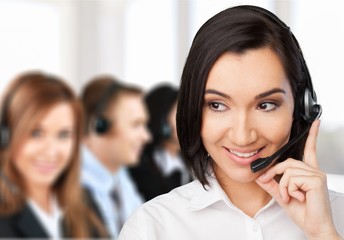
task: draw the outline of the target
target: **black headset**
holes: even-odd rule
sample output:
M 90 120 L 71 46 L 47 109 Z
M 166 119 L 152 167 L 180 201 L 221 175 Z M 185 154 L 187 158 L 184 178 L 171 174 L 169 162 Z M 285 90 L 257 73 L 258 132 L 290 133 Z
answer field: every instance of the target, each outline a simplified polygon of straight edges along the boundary
M 111 86 L 106 89 L 99 102 L 96 106 L 95 109 L 95 116 L 93 124 L 93 128 L 96 133 L 100 135 L 107 133 L 110 129 L 112 125 L 112 121 L 105 117 L 104 112 L 109 103 L 110 98 L 119 91 L 122 87 L 123 86 L 118 83 L 115 82 L 111 84 Z
M 8 114 L 8 109 L 13 97 L 20 87 L 24 81 L 23 81 L 17 85 L 17 87 L 7 94 L 8 95 L 4 97 L 3 102 L 1 107 L 0 116 L 0 149 L 4 149 L 7 148 L 10 143 L 11 139 L 11 133 L 7 117 L 6 115 Z
M 9 146 L 10 142 L 10 138 L 11 136 L 9 124 L 8 124 L 6 116 L 10 103 L 15 93 L 21 84 L 19 84 L 16 88 L 3 99 L 3 103 L 1 107 L 0 126 L 0 149 L 3 150 L 7 148 Z M 0 178 L 8 188 L 9 190 L 12 194 L 17 194 L 19 193 L 19 189 L 15 184 L 11 182 L 8 178 L 2 171 L 2 169 L 0 169 Z M 2 196 L 0 196 L 0 203 L 3 201 Z
M 317 99 L 316 94 L 313 87 L 310 74 L 301 49 L 299 44 L 296 38 L 288 26 L 275 15 L 271 12 L 263 8 L 257 6 L 247 5 L 241 5 L 236 8 L 245 8 L 250 10 L 261 14 L 267 17 L 282 28 L 286 30 L 289 34 L 298 50 L 303 76 L 306 82 L 306 86 L 305 89 L 297 90 L 295 105 L 294 116 L 297 121 L 305 121 L 309 125 L 296 136 L 289 140 L 289 142 L 276 152 L 270 156 L 265 158 L 261 158 L 256 160 L 251 163 L 251 169 L 254 173 L 266 167 L 276 160 L 292 146 L 298 142 L 309 130 L 312 122 L 317 119 L 320 118 L 322 111 L 321 105 L 317 103 Z
M 10 139 L 10 130 L 6 120 L 5 114 L 7 106 L 6 108 L 6 105 L 8 104 L 3 104 L 1 111 L 0 128 L 0 149 L 4 149 L 9 145 Z

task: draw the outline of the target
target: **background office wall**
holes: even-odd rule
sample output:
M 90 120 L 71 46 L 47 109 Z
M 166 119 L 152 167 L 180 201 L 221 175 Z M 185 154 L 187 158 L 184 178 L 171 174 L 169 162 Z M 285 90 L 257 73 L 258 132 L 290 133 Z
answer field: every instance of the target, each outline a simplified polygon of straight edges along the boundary
M 77 92 L 89 78 L 98 73 L 110 73 L 125 81 L 140 85 L 146 90 L 158 82 L 165 81 L 178 85 L 182 68 L 193 37 L 201 24 L 218 11 L 238 3 L 253 4 L 265 7 L 274 12 L 290 25 L 293 32 L 299 40 L 312 75 L 314 86 L 318 94 L 318 99 L 324 107 L 320 137 L 318 141 L 320 164 L 328 172 L 344 174 L 344 111 L 340 111 L 344 101 L 341 97 L 343 88 L 342 59 L 344 52 L 344 17 L 341 12 L 344 7 L 344 3 L 339 0 L 321 1 L 317 0 L 309 1 L 265 0 L 256 1 L 216 0 L 64 0 L 0 0 L 0 91 L 19 72 L 30 69 L 39 69 L 61 75 L 70 83 Z

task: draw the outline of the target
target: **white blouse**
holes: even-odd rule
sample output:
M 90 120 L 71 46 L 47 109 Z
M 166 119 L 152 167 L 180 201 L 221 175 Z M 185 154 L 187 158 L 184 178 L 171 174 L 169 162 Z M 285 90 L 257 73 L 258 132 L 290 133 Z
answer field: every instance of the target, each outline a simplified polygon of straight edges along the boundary
M 162 239 L 167 240 L 191 240 L 189 239 L 206 240 L 212 239 L 221 240 L 229 239 L 266 240 L 292 240 L 306 239 L 302 230 L 288 217 L 283 209 L 279 206 L 277 202 L 273 199 L 252 218 L 248 216 L 234 205 L 231 202 L 220 186 L 216 179 L 210 179 L 210 187 L 207 192 L 198 180 L 196 180 L 188 184 L 175 189 L 168 193 L 157 197 L 146 203 L 136 210 L 123 227 L 118 239 L 121 240 L 158 240 Z M 344 194 L 330 191 L 330 199 L 332 207 L 334 221 L 338 232 L 344 237 Z
M 53 213 L 49 214 L 40 207 L 36 202 L 31 199 L 28 199 L 28 202 L 29 206 L 33 211 L 35 215 L 36 216 L 37 216 L 39 221 L 48 234 L 52 239 L 61 239 L 62 235 L 61 226 L 62 212 L 57 203 L 57 201 L 55 197 L 51 197 L 51 201 L 50 203 L 52 211 L 52 212 Z

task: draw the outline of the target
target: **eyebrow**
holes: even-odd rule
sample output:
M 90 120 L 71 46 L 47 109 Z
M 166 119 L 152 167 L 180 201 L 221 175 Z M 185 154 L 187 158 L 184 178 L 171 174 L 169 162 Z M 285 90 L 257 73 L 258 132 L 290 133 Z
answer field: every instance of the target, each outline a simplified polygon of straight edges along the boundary
M 255 96 L 255 99 L 260 99 L 271 95 L 277 93 L 281 93 L 286 94 L 286 91 L 280 88 L 274 88 L 270 90 L 259 94 Z M 216 90 L 212 89 L 207 89 L 205 92 L 205 94 L 213 94 L 218 95 L 225 98 L 230 99 L 230 96 L 226 94 Z
M 280 88 L 275 88 L 270 90 L 257 95 L 256 97 L 255 95 L 255 99 L 260 99 L 271 95 L 277 93 L 281 93 L 286 94 L 286 91 Z
M 222 97 L 230 99 L 230 96 L 226 94 L 213 89 L 207 89 L 205 92 L 205 94 L 213 94 L 218 95 Z

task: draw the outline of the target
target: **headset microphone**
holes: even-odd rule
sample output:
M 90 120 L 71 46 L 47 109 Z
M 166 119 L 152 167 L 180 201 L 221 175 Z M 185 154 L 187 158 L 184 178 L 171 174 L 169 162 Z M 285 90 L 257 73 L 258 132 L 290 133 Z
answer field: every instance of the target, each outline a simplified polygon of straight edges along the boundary
M 256 172 L 259 171 L 273 163 L 275 161 L 284 153 L 291 147 L 296 143 L 307 133 L 311 126 L 313 121 L 318 118 L 319 118 L 322 112 L 321 106 L 317 104 L 313 106 L 313 111 L 314 111 L 312 116 L 309 120 L 308 122 L 309 122 L 308 126 L 297 136 L 293 138 L 285 145 L 272 155 L 268 157 L 262 158 L 260 158 L 252 162 L 250 165 L 252 172 Z
M 284 153 L 297 142 L 305 135 L 310 128 L 311 125 L 308 125 L 301 134 L 296 137 L 292 139 L 285 145 L 272 155 L 268 157 L 262 158 L 260 158 L 252 162 L 250 166 L 251 166 L 251 168 L 252 172 L 256 172 L 261 170 L 274 162 L 280 156 Z

